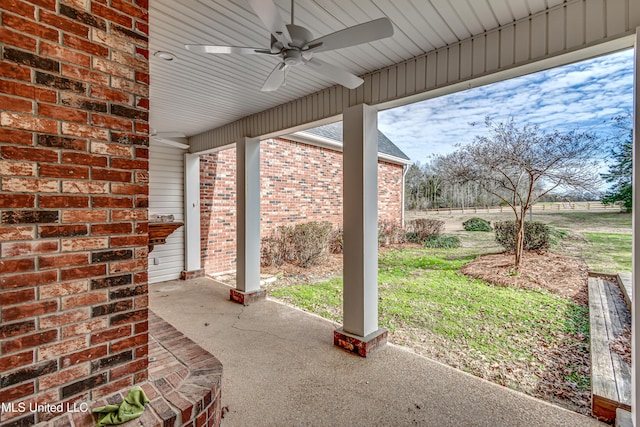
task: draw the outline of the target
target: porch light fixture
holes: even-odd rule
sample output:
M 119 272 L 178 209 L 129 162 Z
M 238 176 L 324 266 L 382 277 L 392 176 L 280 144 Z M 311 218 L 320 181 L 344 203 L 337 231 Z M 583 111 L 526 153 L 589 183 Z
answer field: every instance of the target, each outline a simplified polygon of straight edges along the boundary
M 175 59 L 175 55 L 169 52 L 165 51 L 155 51 L 153 55 L 161 59 L 168 61 L 172 61 Z

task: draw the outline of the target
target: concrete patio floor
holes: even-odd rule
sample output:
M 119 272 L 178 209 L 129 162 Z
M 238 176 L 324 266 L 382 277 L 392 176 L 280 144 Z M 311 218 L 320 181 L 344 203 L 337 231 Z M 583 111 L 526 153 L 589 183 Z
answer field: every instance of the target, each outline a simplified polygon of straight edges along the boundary
M 172 281 L 150 285 L 150 309 L 218 358 L 223 364 L 222 402 L 228 409 L 224 416 L 223 426 L 413 426 L 571 426 L 582 427 L 607 425 L 597 421 L 475 377 L 393 345 L 386 348 L 371 358 L 363 359 L 333 346 L 334 323 L 270 300 L 263 301 L 244 307 L 229 301 L 229 287 L 208 278 L 185 281 Z

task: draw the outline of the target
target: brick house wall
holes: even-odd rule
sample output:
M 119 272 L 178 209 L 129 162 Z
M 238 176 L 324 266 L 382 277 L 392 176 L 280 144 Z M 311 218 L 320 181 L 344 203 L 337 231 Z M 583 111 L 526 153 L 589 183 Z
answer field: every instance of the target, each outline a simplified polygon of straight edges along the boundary
M 5 0 L 0 4 L 0 43 L 2 58 L 0 65 L 0 353 L 0 402 L 50 403 L 94 400 L 147 379 L 147 309 L 148 95 L 147 0 L 86 1 L 82 0 Z M 1 412 L 0 424 L 32 425 L 49 418 L 53 414 Z
M 378 209 L 379 221 L 390 221 L 398 224 L 402 224 L 403 218 L 403 200 L 402 196 L 403 190 L 403 166 L 381 160 L 378 161 Z
M 342 224 L 342 153 L 331 149 L 284 139 L 271 139 L 261 142 L 260 160 L 261 164 L 261 235 L 265 236 L 277 226 L 310 221 L 329 221 L 335 224 Z M 229 149 L 201 157 L 201 233 L 202 265 L 207 275 L 235 270 L 236 254 L 236 226 L 235 149 Z M 378 167 L 379 190 L 378 194 L 379 220 L 402 222 L 402 184 L 403 166 L 379 160 Z
M 236 188 L 235 184 L 236 168 L 235 149 L 228 149 L 204 156 L 200 156 L 200 195 L 202 267 L 206 273 L 222 272 L 235 268 L 236 248 L 235 238 L 236 218 Z

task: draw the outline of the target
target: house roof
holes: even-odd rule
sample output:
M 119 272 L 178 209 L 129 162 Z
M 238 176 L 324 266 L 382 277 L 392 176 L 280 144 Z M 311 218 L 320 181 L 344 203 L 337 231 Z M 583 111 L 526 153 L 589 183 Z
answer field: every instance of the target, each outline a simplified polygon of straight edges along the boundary
M 342 144 L 343 127 L 342 122 L 336 122 L 326 125 L 309 129 L 308 129 L 298 134 L 310 134 L 331 140 Z M 378 149 L 379 153 L 409 162 L 410 158 L 384 134 L 378 129 Z

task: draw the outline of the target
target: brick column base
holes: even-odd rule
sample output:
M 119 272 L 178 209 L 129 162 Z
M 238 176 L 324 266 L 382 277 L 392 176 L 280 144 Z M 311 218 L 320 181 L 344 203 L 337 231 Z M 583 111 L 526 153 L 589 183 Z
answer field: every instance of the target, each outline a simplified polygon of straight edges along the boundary
M 180 276 L 180 280 L 188 280 L 192 279 L 201 278 L 205 276 L 205 270 L 203 269 L 197 269 L 199 270 L 183 271 L 181 272 Z
M 362 357 L 369 357 L 385 347 L 387 343 L 388 330 L 382 328 L 364 337 L 354 335 L 344 332 L 343 328 L 339 328 L 334 331 L 334 345 L 356 354 Z
M 245 292 L 239 291 L 235 289 L 230 289 L 230 300 L 237 303 L 247 306 L 253 302 L 257 302 L 266 298 L 266 291 L 262 289 L 255 291 L 249 292 Z

